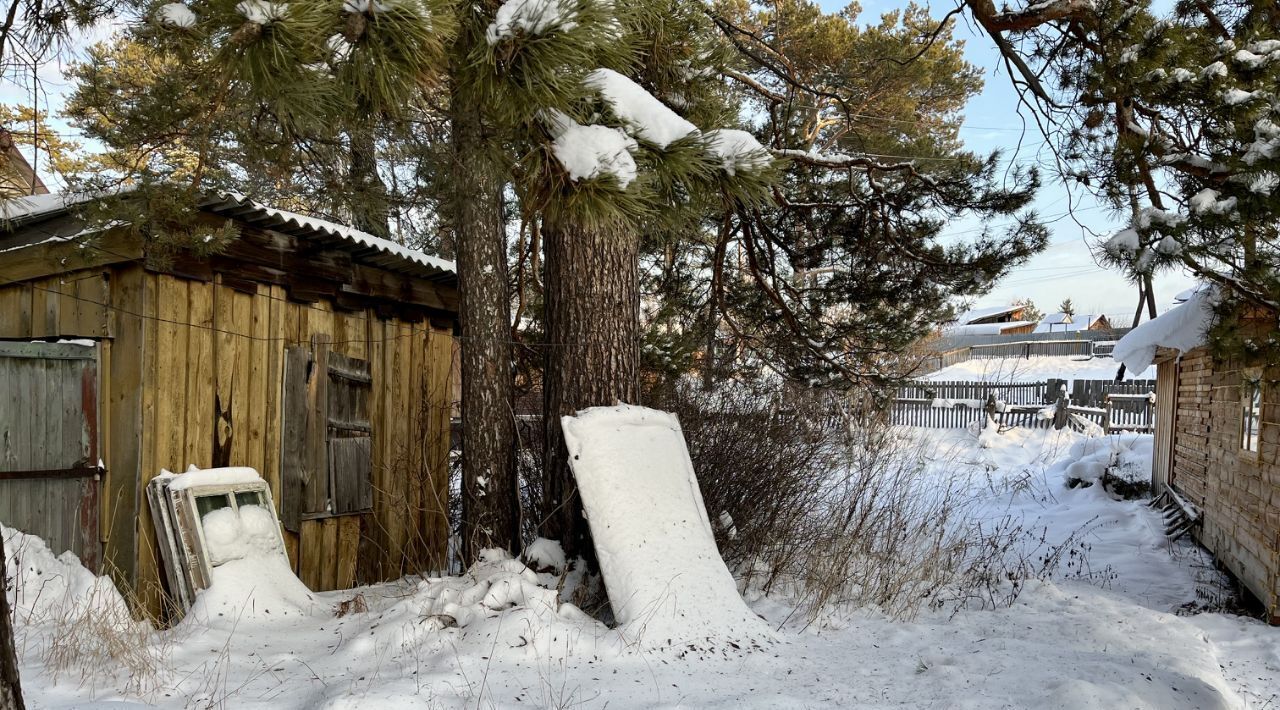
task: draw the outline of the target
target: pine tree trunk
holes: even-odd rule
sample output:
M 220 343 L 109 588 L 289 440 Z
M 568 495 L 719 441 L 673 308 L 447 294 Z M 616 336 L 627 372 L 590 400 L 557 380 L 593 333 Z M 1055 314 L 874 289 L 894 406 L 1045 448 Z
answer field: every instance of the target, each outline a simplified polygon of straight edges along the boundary
M 4 583 L 5 555 L 2 535 L 0 538 L 0 710 L 23 710 L 24 706 L 20 687 L 11 613 Z
M 390 237 L 389 220 L 389 209 L 386 186 L 377 170 L 376 138 L 372 118 L 365 123 L 351 130 L 349 137 L 350 142 L 349 193 L 352 199 L 348 207 L 351 213 L 353 226 L 372 235 L 385 239 Z
M 544 374 L 544 503 L 542 535 L 561 542 L 569 559 L 581 556 L 592 562 L 594 558 L 590 537 L 570 467 L 559 418 L 588 407 L 638 402 L 639 334 L 638 236 L 628 229 L 591 229 L 573 225 L 548 223 L 544 231 L 545 254 L 544 303 L 547 334 L 546 360 Z
M 453 149 L 451 199 L 451 219 L 455 234 L 460 291 L 462 406 L 463 497 L 462 544 L 465 564 L 473 563 L 482 549 L 493 547 L 519 552 L 519 501 L 514 461 L 514 419 L 512 411 L 513 377 L 505 234 L 502 198 L 504 183 L 494 144 L 499 140 L 486 120 L 478 97 L 459 80 L 457 70 L 451 97 L 451 118 Z M 459 55 L 464 57 L 467 45 L 483 35 L 483 28 L 463 26 L 459 41 Z M 475 25 L 475 17 L 466 17 L 467 25 Z

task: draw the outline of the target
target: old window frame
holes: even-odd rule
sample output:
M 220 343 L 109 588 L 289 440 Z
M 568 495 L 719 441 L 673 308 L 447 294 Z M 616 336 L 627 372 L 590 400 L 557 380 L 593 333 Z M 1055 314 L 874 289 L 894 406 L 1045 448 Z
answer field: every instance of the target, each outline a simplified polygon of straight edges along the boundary
M 279 553 L 288 565 L 287 550 L 269 485 L 263 480 L 222 484 L 199 485 L 173 490 L 169 486 L 182 476 L 165 476 L 154 477 L 146 486 L 170 595 L 181 615 L 191 607 L 198 592 L 209 587 L 215 566 L 209 555 L 202 517 L 199 512 L 198 499 L 225 495 L 239 516 L 240 495 L 253 494 L 260 496 L 258 505 L 269 511 L 273 519 Z
M 282 483 L 282 520 L 286 529 L 299 533 L 303 521 L 370 513 L 373 509 L 372 457 L 374 432 L 372 424 L 373 380 L 369 361 L 331 352 L 329 335 L 313 336 L 310 346 L 300 343 L 286 348 L 282 421 L 281 461 Z
M 1242 371 L 1237 411 L 1241 415 L 1237 441 L 1241 454 L 1248 458 L 1256 458 L 1260 455 L 1261 444 L 1263 405 L 1263 392 L 1265 385 L 1260 369 L 1250 369 Z

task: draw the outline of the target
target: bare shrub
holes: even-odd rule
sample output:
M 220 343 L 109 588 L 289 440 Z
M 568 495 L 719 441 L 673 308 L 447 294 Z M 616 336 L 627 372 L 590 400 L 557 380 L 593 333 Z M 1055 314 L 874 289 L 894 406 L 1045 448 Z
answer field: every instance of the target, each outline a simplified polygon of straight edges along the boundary
M 131 609 L 146 609 L 145 603 L 130 590 L 118 590 L 107 577 L 95 577 L 82 569 L 66 575 L 54 568 L 39 575 L 17 575 L 4 581 L 14 597 L 19 644 L 25 654 L 37 654 L 51 681 L 72 680 L 93 695 L 102 690 L 147 698 L 160 688 L 169 649 L 164 636 L 156 634 L 152 618 L 136 619 Z M 14 569 L 21 569 L 26 552 L 25 545 L 36 539 L 26 536 L 9 556 Z M 48 550 L 36 551 L 38 557 L 48 556 Z
M 874 390 L 840 394 L 733 384 L 708 392 L 678 381 L 654 390 L 650 404 L 679 415 L 709 515 L 715 523 L 723 510 L 729 515 L 715 528 L 722 555 L 748 587 L 793 597 L 797 612 L 811 623 L 832 609 L 874 607 L 893 618 L 910 619 L 924 609 L 994 608 L 1011 604 L 1029 580 L 1065 575 L 1105 583 L 1112 574 L 1110 570 L 1090 570 L 1080 534 L 1055 545 L 1046 539 L 1044 530 L 1029 529 L 1013 518 L 982 524 L 974 509 L 978 469 L 957 460 L 957 452 L 937 451 L 935 442 L 910 438 L 889 424 L 881 406 L 886 399 Z
M 820 505 L 829 474 L 839 460 L 838 443 L 841 420 L 831 417 L 817 396 L 784 397 L 776 387 L 736 382 L 722 383 L 709 392 L 686 380 L 660 383 L 649 393 L 647 405 L 677 414 L 721 553 L 727 564 L 745 573 L 747 563 L 798 556 L 807 542 L 802 533 L 815 509 Z

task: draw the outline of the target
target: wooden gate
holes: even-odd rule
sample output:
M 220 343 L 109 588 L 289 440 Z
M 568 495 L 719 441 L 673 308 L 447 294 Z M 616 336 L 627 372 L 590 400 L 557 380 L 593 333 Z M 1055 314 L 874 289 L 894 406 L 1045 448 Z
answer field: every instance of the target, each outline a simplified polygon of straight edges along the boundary
M 0 523 L 43 538 L 55 554 L 70 550 L 91 570 L 98 572 L 100 561 L 98 486 L 100 472 L 97 436 L 97 378 L 96 347 L 73 344 L 0 342 Z

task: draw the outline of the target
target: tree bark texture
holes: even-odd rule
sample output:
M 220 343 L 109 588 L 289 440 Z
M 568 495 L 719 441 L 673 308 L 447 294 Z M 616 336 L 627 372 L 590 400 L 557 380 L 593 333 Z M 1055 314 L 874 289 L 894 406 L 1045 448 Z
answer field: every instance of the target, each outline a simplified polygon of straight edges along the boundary
M 0 710 L 23 710 L 24 706 L 20 687 L 11 613 L 4 581 L 5 555 L 2 536 L 0 536 Z
M 350 131 L 350 158 L 349 177 L 351 202 L 349 206 L 354 226 L 361 230 L 381 238 L 390 238 L 389 217 L 389 208 L 386 185 L 377 171 L 377 148 L 375 132 L 375 120 L 370 118 L 367 123 Z
M 611 405 L 616 402 L 637 403 L 639 394 L 639 328 L 638 235 L 626 228 L 590 228 L 569 224 L 546 224 L 543 235 L 545 247 L 545 313 L 547 337 L 544 377 L 544 496 L 542 536 L 561 542 L 568 558 L 594 559 L 590 536 L 569 463 L 559 417 L 593 406 Z
M 502 198 L 504 180 L 492 146 L 497 139 L 484 119 L 481 104 L 472 93 L 454 86 L 450 100 L 453 148 L 450 216 L 455 232 L 460 294 L 462 409 L 463 510 L 462 539 L 464 563 L 470 565 L 484 548 L 497 547 L 516 553 L 519 549 L 519 501 L 514 462 L 514 419 L 512 409 L 513 380 L 505 232 Z M 461 42 L 474 33 L 464 27 Z

